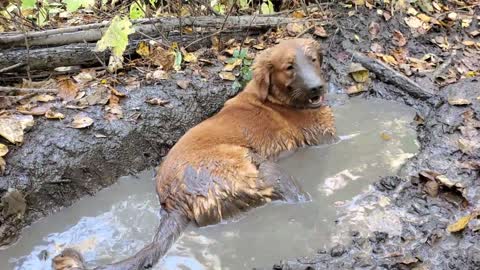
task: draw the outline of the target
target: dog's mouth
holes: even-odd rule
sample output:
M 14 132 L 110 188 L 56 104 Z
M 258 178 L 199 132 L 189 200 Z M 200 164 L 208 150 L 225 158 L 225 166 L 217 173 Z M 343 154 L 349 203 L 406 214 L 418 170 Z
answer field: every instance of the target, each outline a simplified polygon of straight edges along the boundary
M 313 96 L 308 99 L 308 103 L 309 107 L 315 108 L 321 106 L 324 102 L 325 98 L 324 95 L 317 95 Z

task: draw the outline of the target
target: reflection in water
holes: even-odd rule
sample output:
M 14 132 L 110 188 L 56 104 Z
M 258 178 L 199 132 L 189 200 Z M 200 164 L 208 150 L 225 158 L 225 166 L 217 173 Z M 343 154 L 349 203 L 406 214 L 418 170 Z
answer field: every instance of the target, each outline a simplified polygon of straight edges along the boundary
M 287 204 L 276 202 L 249 212 L 234 222 L 201 228 L 190 226 L 179 240 L 155 269 L 188 269 L 192 270 L 223 269 L 250 269 L 254 267 L 267 267 L 281 259 L 312 254 L 319 248 L 331 245 L 333 228 L 337 207 L 352 199 L 356 195 L 369 188 L 369 184 L 383 175 L 394 173 L 405 160 L 413 155 L 418 149 L 414 131 L 409 125 L 415 113 L 408 107 L 380 100 L 366 100 L 354 98 L 342 105 L 335 107 L 338 131 L 342 138 L 339 143 L 301 150 L 280 163 L 284 168 L 299 179 L 305 189 L 313 197 L 311 202 L 300 204 Z M 74 205 L 38 222 L 24 231 L 22 239 L 10 248 L 0 252 L 0 261 L 9 263 L 2 265 L 2 269 L 50 269 L 50 260 L 58 251 L 67 246 L 74 246 L 81 250 L 89 262 L 104 263 L 130 256 L 150 240 L 158 223 L 158 203 L 153 187 L 152 173 L 148 171 L 133 177 L 124 177 L 115 185 L 100 192 L 94 197 L 84 199 Z M 355 216 L 372 215 L 376 221 L 367 226 L 386 226 L 381 222 L 392 222 L 392 231 L 396 231 L 395 223 L 387 214 L 362 206 L 355 210 Z M 387 197 L 379 203 L 389 203 Z M 382 132 L 389 136 L 381 136 Z

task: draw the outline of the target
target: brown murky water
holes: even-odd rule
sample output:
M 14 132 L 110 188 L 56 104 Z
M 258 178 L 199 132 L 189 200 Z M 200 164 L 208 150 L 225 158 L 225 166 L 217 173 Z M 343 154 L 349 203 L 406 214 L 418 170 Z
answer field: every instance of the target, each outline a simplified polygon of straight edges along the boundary
M 418 148 L 415 132 L 410 125 L 415 113 L 407 106 L 381 100 L 366 100 L 353 97 L 344 104 L 335 106 L 338 132 L 344 139 L 337 144 L 301 150 L 280 163 L 292 174 L 299 178 L 305 190 L 310 193 L 313 201 L 302 204 L 273 203 L 249 212 L 234 222 L 202 228 L 190 226 L 164 259 L 153 269 L 189 269 L 193 270 L 210 269 L 250 269 L 254 267 L 267 267 L 283 258 L 291 258 L 314 253 L 320 247 L 328 247 L 331 243 L 337 208 L 356 195 L 369 188 L 371 183 L 383 175 L 395 173 L 404 161 L 415 154 Z M 24 231 L 23 236 L 16 244 L 0 252 L 1 269 L 49 270 L 51 258 L 65 246 L 77 246 L 90 262 L 109 262 L 132 254 L 150 240 L 158 223 L 158 203 L 154 189 L 151 170 L 134 176 L 124 177 L 115 185 L 98 193 L 95 197 L 85 198 L 74 205 L 36 223 Z

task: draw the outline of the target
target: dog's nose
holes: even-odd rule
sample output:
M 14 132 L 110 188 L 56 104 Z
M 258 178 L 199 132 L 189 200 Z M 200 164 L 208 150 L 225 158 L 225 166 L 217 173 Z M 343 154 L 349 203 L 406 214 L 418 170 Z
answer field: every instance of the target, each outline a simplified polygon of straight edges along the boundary
M 323 85 L 320 85 L 310 88 L 310 91 L 314 93 L 319 93 L 323 91 L 324 90 L 324 86 Z

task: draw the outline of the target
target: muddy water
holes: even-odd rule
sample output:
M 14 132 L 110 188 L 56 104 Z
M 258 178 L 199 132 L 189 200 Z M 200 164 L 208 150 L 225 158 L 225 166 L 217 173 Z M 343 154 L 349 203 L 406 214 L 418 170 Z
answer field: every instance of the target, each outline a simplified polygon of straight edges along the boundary
M 337 208 L 363 191 L 380 176 L 394 173 L 405 160 L 413 155 L 418 149 L 414 131 L 410 125 L 414 112 L 406 106 L 381 100 L 368 100 L 353 98 L 344 103 L 335 105 L 338 132 L 344 138 L 337 144 L 301 150 L 281 162 L 282 166 L 299 180 L 312 197 L 312 202 L 293 205 L 274 203 L 252 211 L 233 222 L 202 228 L 190 227 L 155 269 L 206 269 L 250 269 L 254 267 L 267 267 L 281 259 L 313 254 L 320 247 L 331 246 L 331 233 L 334 228 Z M 0 252 L 1 269 L 50 269 L 50 259 L 65 246 L 74 246 L 81 250 L 87 261 L 104 263 L 131 255 L 150 240 L 158 223 L 158 202 L 153 188 L 152 171 L 147 171 L 134 176 L 124 177 L 115 185 L 98 193 L 95 197 L 85 198 L 69 208 L 38 222 L 24 231 L 23 236 L 16 244 Z

